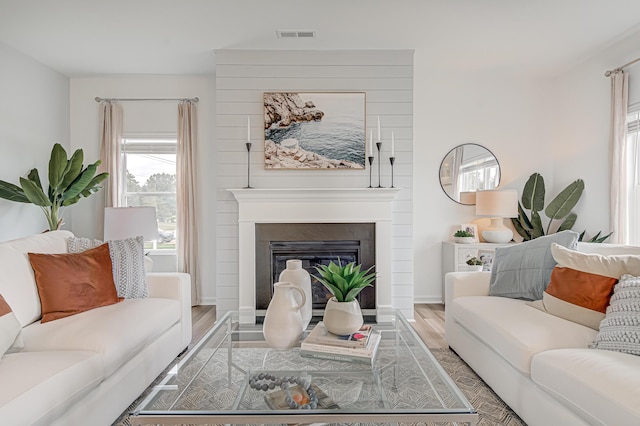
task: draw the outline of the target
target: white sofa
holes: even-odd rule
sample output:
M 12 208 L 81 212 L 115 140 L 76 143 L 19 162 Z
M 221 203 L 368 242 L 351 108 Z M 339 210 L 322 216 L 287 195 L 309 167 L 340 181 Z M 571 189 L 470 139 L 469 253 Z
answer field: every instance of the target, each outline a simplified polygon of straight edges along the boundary
M 190 275 L 177 273 L 148 273 L 149 298 L 133 299 L 41 324 L 40 303 L 32 269 L 26 253 L 66 253 L 66 239 L 74 235 L 67 231 L 54 231 L 7 242 L 0 244 L 0 291 L 22 325 L 24 348 L 18 352 L 5 354 L 0 360 L 0 424 L 13 426 L 32 425 L 110 425 L 144 390 L 173 359 L 189 345 L 191 335 Z
M 529 426 L 574 425 L 640 425 L 640 357 L 617 352 L 588 348 L 597 334 L 596 330 L 556 317 L 527 305 L 523 300 L 489 296 L 490 272 L 455 272 L 445 275 L 445 325 L 446 339 L 449 345 Z M 579 243 L 578 250 L 608 254 L 605 245 Z

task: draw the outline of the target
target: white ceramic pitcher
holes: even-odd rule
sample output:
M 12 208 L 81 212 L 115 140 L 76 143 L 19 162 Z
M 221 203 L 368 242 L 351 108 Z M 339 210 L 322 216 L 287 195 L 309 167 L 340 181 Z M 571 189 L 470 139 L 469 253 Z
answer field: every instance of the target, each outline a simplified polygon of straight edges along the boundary
M 263 334 L 266 341 L 269 346 L 275 349 L 280 350 L 291 348 L 299 339 L 303 330 L 303 321 L 301 313 L 301 309 L 305 305 L 306 297 L 303 291 L 299 287 L 292 283 L 288 282 L 278 282 L 274 284 L 274 293 L 266 312 L 263 327 Z M 298 292 L 299 298 L 293 296 Z M 301 299 L 300 303 L 295 299 Z
M 302 268 L 302 261 L 297 259 L 291 259 L 286 261 L 286 269 L 281 272 L 279 276 L 279 282 L 290 282 L 299 287 L 305 294 L 306 299 L 301 310 L 301 314 L 303 321 L 302 330 L 306 329 L 312 318 L 312 299 L 310 275 L 306 270 Z M 296 292 L 294 295 L 299 302 L 301 301 Z

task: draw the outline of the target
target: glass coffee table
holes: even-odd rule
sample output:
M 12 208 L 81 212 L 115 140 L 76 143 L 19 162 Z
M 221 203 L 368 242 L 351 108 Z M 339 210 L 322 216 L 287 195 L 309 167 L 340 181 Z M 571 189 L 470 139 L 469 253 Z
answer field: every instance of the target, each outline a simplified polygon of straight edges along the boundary
M 300 355 L 300 345 L 285 351 L 270 349 L 262 336 L 261 325 L 239 325 L 237 312 L 227 312 L 182 359 L 164 373 L 159 382 L 131 414 L 132 425 L 162 424 L 167 425 L 190 424 L 298 424 L 321 423 L 325 424 L 356 423 L 455 422 L 476 425 L 478 414 L 420 339 L 401 312 L 397 312 L 392 322 L 373 324 L 373 328 L 381 333 L 381 339 L 376 357 L 371 365 L 353 362 L 308 358 Z M 293 409 L 285 404 L 274 403 L 284 392 L 278 386 L 265 391 L 255 389 L 256 385 L 277 382 L 278 378 L 307 381 L 318 393 L 319 402 L 317 408 Z

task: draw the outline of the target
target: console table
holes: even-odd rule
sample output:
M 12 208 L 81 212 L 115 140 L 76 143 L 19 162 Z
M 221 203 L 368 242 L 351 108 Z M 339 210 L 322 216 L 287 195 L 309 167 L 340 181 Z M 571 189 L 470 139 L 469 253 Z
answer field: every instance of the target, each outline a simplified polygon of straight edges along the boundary
M 442 242 L 442 252 L 441 256 L 442 262 L 442 295 L 444 303 L 444 278 L 447 272 L 461 272 L 474 270 L 465 262 L 472 257 L 480 257 L 482 254 L 491 258 L 485 261 L 483 270 L 490 270 L 493 254 L 496 248 L 517 244 L 512 242 L 508 243 L 475 243 L 463 244 L 446 241 Z

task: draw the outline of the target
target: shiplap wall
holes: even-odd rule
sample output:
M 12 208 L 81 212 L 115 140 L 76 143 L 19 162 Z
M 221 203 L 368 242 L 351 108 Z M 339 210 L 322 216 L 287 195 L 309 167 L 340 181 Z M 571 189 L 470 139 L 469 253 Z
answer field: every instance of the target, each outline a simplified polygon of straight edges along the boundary
M 258 188 L 308 188 L 367 187 L 369 183 L 369 168 L 363 170 L 264 170 L 263 92 L 283 91 L 292 92 L 366 92 L 366 135 L 372 129 L 376 140 L 377 117 L 380 116 L 382 140 L 381 164 L 382 186 L 390 186 L 390 169 L 391 131 L 395 137 L 395 153 L 394 186 L 403 189 L 396 197 L 393 208 L 392 242 L 393 246 L 392 281 L 393 307 L 402 310 L 408 318 L 413 318 L 413 164 L 412 157 L 413 135 L 413 50 L 322 51 L 275 51 L 219 50 L 215 52 L 216 64 L 217 210 L 216 214 L 217 234 L 217 271 L 216 304 L 219 312 L 238 309 L 238 207 L 234 197 L 227 189 L 244 187 L 247 183 L 247 155 L 245 143 L 247 136 L 247 115 L 251 120 L 251 186 Z M 373 187 L 378 185 L 377 152 L 373 170 Z

